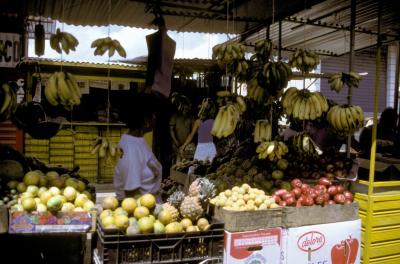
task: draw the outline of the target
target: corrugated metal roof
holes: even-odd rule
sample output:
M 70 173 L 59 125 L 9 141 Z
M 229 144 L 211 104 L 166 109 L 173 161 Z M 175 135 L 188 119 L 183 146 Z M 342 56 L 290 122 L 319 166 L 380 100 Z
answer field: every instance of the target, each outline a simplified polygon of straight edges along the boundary
M 257 25 L 267 23 L 274 18 L 284 17 L 304 9 L 305 5 L 303 1 L 293 0 L 278 1 L 274 0 L 61 0 L 32 0 L 28 1 L 20 0 L 3 0 L 4 4 L 1 8 L 6 12 L 14 12 L 20 14 L 27 14 L 31 16 L 38 16 L 47 17 L 76 25 L 92 25 L 101 26 L 112 24 L 145 28 L 155 28 L 151 24 L 154 18 L 152 7 L 156 6 L 164 16 L 167 27 L 171 30 L 195 32 L 228 33 L 240 33 Z M 322 0 L 307 0 L 307 6 L 320 2 Z
M 89 62 L 79 61 L 69 61 L 54 59 L 49 59 L 33 57 L 28 59 L 27 63 L 32 63 L 37 62 L 42 65 L 56 66 L 60 66 L 62 65 L 66 67 L 71 67 L 69 66 L 75 67 L 98 68 L 108 68 L 116 70 L 145 70 L 145 67 L 144 67 L 140 65 L 135 65 L 131 63 L 116 62 L 104 63 Z
M 327 0 L 325 1 L 284 19 L 282 23 L 282 47 L 287 49 L 300 48 L 305 48 L 313 50 L 317 50 L 322 53 L 340 55 L 349 52 L 350 46 L 350 33 L 347 29 L 350 25 L 350 8 L 351 0 Z M 372 0 L 358 0 L 356 7 L 356 20 L 355 49 L 358 50 L 375 45 L 377 40 L 377 29 L 378 1 Z M 400 24 L 398 12 L 399 1 L 386 0 L 382 0 L 382 31 L 389 40 L 399 39 L 400 29 Z M 265 28 L 245 39 L 246 42 L 253 43 L 259 39 L 266 39 L 266 30 Z M 279 23 L 274 23 L 270 28 L 270 38 L 277 46 L 278 42 L 279 28 Z

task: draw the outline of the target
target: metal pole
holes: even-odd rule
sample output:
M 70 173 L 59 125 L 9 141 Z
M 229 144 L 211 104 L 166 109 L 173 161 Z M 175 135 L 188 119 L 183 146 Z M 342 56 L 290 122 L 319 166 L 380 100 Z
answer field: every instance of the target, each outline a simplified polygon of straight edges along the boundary
M 356 13 L 356 0 L 351 0 L 351 11 L 350 32 L 350 41 L 349 62 L 349 72 L 353 71 L 353 67 L 355 56 L 354 52 L 355 44 L 355 33 Z M 350 158 L 350 154 L 352 134 L 351 134 L 349 135 L 348 135 L 346 147 L 347 158 Z M 352 87 L 348 86 L 348 105 L 352 105 Z
M 394 108 L 397 113 L 398 113 L 398 104 L 399 90 L 400 64 L 400 41 L 397 41 L 397 53 L 396 66 L 395 81 L 394 90 Z

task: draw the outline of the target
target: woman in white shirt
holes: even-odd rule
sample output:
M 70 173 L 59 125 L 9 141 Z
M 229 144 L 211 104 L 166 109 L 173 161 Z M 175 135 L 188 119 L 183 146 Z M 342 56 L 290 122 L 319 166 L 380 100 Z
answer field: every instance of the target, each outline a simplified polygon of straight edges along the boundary
M 146 142 L 144 138 L 144 134 L 152 130 L 154 114 L 154 101 L 149 97 L 141 96 L 131 103 L 127 124 L 129 129 L 127 134 L 122 135 L 119 146 L 123 151 L 123 155 L 118 162 L 115 168 L 114 183 L 116 190 L 117 199 L 121 200 L 126 197 L 132 197 L 143 194 L 150 193 L 156 196 L 159 192 L 162 178 L 162 167 Z

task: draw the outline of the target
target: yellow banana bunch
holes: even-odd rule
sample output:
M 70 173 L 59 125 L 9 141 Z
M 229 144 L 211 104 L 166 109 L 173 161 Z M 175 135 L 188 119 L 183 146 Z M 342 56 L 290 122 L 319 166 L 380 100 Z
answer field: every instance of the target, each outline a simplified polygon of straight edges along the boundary
M 254 136 L 254 143 L 258 143 L 262 142 L 271 141 L 272 135 L 272 127 L 269 121 L 267 120 L 257 120 L 255 125 Z
M 105 137 L 99 137 L 92 143 L 91 154 L 94 155 L 98 154 L 99 158 L 104 158 L 106 162 L 107 166 L 108 165 L 114 166 L 118 161 L 118 159 L 122 158 L 123 152 L 121 148 L 115 143 L 113 142 L 109 139 Z
M 235 103 L 240 111 L 241 112 L 243 113 L 244 112 L 247 110 L 247 105 L 245 101 L 244 97 L 240 96 L 236 96 L 236 103 Z
M 111 37 L 108 37 L 104 38 L 100 38 L 93 41 L 91 45 L 91 48 L 95 48 L 94 55 L 97 56 L 101 56 L 105 54 L 108 50 L 108 56 L 111 57 L 115 54 L 115 50 L 122 57 L 126 58 L 126 52 L 118 40 L 114 39 L 109 38 Z
M 12 89 L 8 83 L 3 83 L 0 87 L 0 122 L 11 119 L 12 114 L 14 114 L 17 109 L 17 99 L 16 92 Z
M 260 143 L 257 148 L 256 151 L 258 154 L 258 158 L 261 159 L 267 159 L 271 161 L 279 160 L 280 159 L 287 153 L 288 153 L 288 148 L 284 142 L 274 140 L 276 141 L 268 141 Z
M 263 62 L 268 61 L 271 55 L 273 49 L 273 45 L 271 41 L 269 40 L 258 40 L 255 44 L 254 48 L 255 54 L 251 56 L 250 60 L 252 60 L 256 59 L 259 61 Z
M 341 91 L 345 84 L 349 87 L 354 87 L 358 88 L 359 82 L 362 78 L 357 72 L 351 72 L 347 73 L 341 72 L 342 73 L 337 73 L 332 75 L 328 80 L 331 90 L 335 91 L 338 93 Z
M 227 137 L 234 133 L 235 129 L 240 117 L 240 110 L 239 110 L 237 105 L 233 104 L 228 104 L 230 105 L 220 107 L 216 117 L 211 131 L 212 135 L 218 138 Z
M 297 68 L 299 70 L 304 73 L 306 73 L 310 72 L 315 69 L 319 63 L 319 57 L 314 51 L 310 51 L 299 49 L 290 57 L 289 64 L 293 67 Z
M 274 95 L 279 94 L 280 91 L 288 85 L 288 81 L 289 81 L 292 75 L 292 73 L 291 69 L 289 65 L 280 61 L 277 62 L 269 62 L 265 64 L 263 71 L 267 86 L 274 89 L 267 89 L 271 92 L 270 93 Z
M 45 96 L 47 100 L 52 106 L 56 106 L 62 104 L 67 110 L 71 110 L 73 106 L 80 104 L 81 93 L 77 81 L 73 75 L 69 73 L 59 72 L 54 72 L 49 78 L 46 85 L 45 92 Z
M 305 156 L 317 156 L 318 154 L 316 144 L 308 134 L 303 132 L 304 133 L 299 133 L 292 137 L 292 139 L 293 149 L 298 153 L 300 153 Z
M 245 46 L 239 43 L 222 43 L 224 44 L 219 44 L 213 47 L 213 51 L 212 58 L 216 60 L 221 69 L 227 69 L 228 73 L 235 76 L 244 75 L 249 67 L 245 59 L 244 55 L 246 50 Z
M 55 50 L 56 52 L 61 54 L 63 50 L 66 54 L 69 54 L 70 50 L 75 51 L 76 48 L 79 43 L 79 42 L 72 34 L 65 32 L 61 32 L 59 28 L 57 28 L 56 33 L 51 35 L 50 38 L 50 44 L 51 48 Z
M 322 116 L 323 113 L 327 112 L 329 108 L 328 103 L 325 97 L 319 92 L 311 92 L 307 90 L 299 90 L 294 87 L 289 87 L 285 92 L 282 97 L 281 101 L 284 111 L 286 115 L 301 120 L 314 120 Z
M 264 89 L 260 86 L 258 84 L 257 78 L 254 78 L 247 82 L 247 97 L 256 101 L 259 103 L 262 103 L 264 99 L 264 95 L 265 93 Z
M 338 133 L 342 135 L 346 135 L 351 134 L 363 127 L 364 123 L 364 113 L 361 107 L 356 105 L 334 105 L 329 111 L 327 115 L 327 120 L 332 127 Z

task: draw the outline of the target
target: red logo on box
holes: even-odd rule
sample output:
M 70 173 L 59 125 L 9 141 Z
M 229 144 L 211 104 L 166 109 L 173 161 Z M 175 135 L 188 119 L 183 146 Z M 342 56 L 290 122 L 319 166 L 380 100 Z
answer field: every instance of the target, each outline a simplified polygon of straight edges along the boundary
M 323 247 L 325 243 L 325 236 L 321 233 L 317 231 L 311 231 L 306 233 L 299 237 L 297 244 L 298 248 L 303 251 L 306 252 L 311 252 L 316 251 Z

